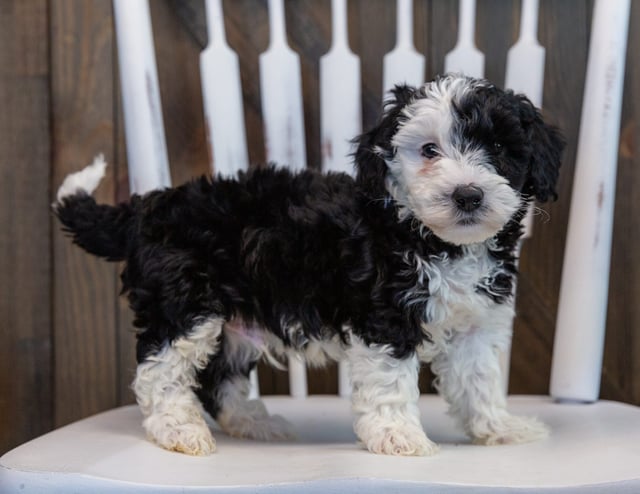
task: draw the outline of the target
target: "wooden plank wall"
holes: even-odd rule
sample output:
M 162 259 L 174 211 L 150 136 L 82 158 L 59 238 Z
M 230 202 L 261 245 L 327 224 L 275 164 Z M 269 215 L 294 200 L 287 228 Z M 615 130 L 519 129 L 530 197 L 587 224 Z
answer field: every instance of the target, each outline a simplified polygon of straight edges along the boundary
M 1 0 L 0 5 L 0 327 L 0 453 L 36 435 L 92 413 L 133 401 L 128 387 L 135 367 L 130 313 L 119 295 L 118 266 L 96 261 L 70 245 L 53 222 L 48 207 L 63 176 L 88 162 L 101 151 L 112 165 L 96 196 L 109 203 L 128 197 L 126 159 L 111 3 L 106 0 Z M 549 215 L 537 218 L 534 237 L 526 242 L 522 257 L 510 390 L 515 393 L 547 393 L 550 362 L 587 51 L 592 1 L 541 0 L 539 38 L 547 50 L 544 106 L 546 115 L 564 129 L 569 143 L 561 175 L 559 201 L 544 208 Z M 640 230 L 636 213 L 640 207 L 640 163 L 636 143 L 640 137 L 637 115 L 640 110 L 640 54 L 632 49 L 628 51 L 618 179 L 607 336 L 601 396 L 640 405 Z M 208 171 L 197 56 L 206 42 L 202 0 L 152 0 L 151 8 L 172 177 L 174 184 Z M 224 0 L 227 34 L 233 48 L 240 54 L 250 159 L 257 164 L 264 160 L 257 56 L 268 44 L 267 0 Z M 320 162 L 318 60 L 328 49 L 331 35 L 329 0 L 299 0 L 286 2 L 289 42 L 301 55 L 309 163 L 316 168 Z M 395 3 L 388 0 L 349 0 L 350 47 L 362 58 L 364 128 L 373 125 L 380 109 L 382 56 L 395 45 Z M 486 55 L 486 75 L 498 85 L 504 80 L 506 51 L 517 35 L 519 1 L 478 0 L 477 44 Z M 457 2 L 450 0 L 415 0 L 416 47 L 427 56 L 427 78 L 442 71 L 444 54 L 456 43 Z M 260 382 L 263 393 L 288 392 L 286 374 L 261 367 Z M 310 392 L 335 393 L 336 368 L 311 372 Z M 640 44 L 640 2 L 633 2 L 629 46 Z M 430 388 L 427 373 L 421 381 L 426 392 Z
M 50 243 L 51 229 L 48 206 L 50 201 L 50 100 L 49 85 L 50 63 L 47 44 L 48 28 L 47 1 L 1 3 L 0 11 L 0 332 L 0 451 L 53 427 L 51 378 L 54 362 L 52 341 L 51 290 L 52 255 Z

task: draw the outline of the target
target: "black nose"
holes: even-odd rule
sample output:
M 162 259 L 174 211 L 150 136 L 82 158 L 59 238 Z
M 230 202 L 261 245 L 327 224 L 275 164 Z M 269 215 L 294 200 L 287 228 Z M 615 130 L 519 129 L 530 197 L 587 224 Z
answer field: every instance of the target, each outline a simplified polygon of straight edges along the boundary
M 484 194 L 481 188 L 471 185 L 457 186 L 452 195 L 453 200 L 459 209 L 466 212 L 470 212 L 476 210 L 481 206 Z

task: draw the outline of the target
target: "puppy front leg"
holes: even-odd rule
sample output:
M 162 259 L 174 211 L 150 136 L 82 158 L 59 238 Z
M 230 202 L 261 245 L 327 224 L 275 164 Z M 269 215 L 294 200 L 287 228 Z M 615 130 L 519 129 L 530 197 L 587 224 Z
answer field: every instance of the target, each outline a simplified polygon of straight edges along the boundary
M 450 343 L 446 352 L 433 359 L 432 369 L 437 376 L 436 387 L 450 405 L 449 412 L 473 439 L 475 443 L 491 445 L 524 443 L 541 439 L 548 435 L 548 428 L 535 418 L 512 415 L 506 409 L 506 402 L 501 383 L 501 372 L 499 364 L 499 352 L 509 340 L 509 330 L 487 330 L 479 328 L 473 328 L 465 332 L 457 333 Z
M 415 354 L 403 359 L 394 358 L 387 346 L 368 346 L 361 342 L 355 340 L 352 346 L 347 352 L 350 364 L 353 389 L 352 396 L 352 405 L 355 416 L 354 429 L 357 436 L 369 451 L 379 454 L 414 456 L 433 455 L 438 449 L 437 445 L 428 439 L 421 426 L 417 402 L 419 397 L 418 380 L 419 363 Z

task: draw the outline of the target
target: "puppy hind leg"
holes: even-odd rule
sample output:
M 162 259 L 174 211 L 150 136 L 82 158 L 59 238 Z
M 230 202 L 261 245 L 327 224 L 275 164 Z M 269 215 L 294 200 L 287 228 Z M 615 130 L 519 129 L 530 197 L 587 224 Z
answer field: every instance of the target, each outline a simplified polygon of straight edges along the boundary
M 347 350 L 350 365 L 353 390 L 352 395 L 352 404 L 355 415 L 354 429 L 358 437 L 369 451 L 379 454 L 410 456 L 425 456 L 435 454 L 439 447 L 427 437 L 420 423 L 418 404 L 419 393 L 418 384 L 418 375 L 419 363 L 415 354 L 403 359 L 394 358 L 384 346 L 368 346 L 354 340 L 352 347 Z
M 248 339 L 244 333 L 243 323 L 233 319 L 225 325 L 220 351 L 209 362 L 206 368 L 201 371 L 198 376 L 199 385 L 197 393 L 205 409 L 216 421 L 224 432 L 233 437 L 261 440 L 286 440 L 296 437 L 292 427 L 284 418 L 277 415 L 270 415 L 262 401 L 258 399 L 249 399 L 250 382 L 248 377 L 251 370 L 262 354 L 261 345 L 256 346 L 254 340 Z
M 503 393 L 499 360 L 499 350 L 504 347 L 509 335 L 507 331 L 492 331 L 476 328 L 457 334 L 450 343 L 447 352 L 436 357 L 432 363 L 432 369 L 436 375 L 436 387 L 450 405 L 449 414 L 454 417 L 477 444 L 495 445 L 500 444 L 518 444 L 542 439 L 548 435 L 548 428 L 536 418 L 512 415 L 507 411 L 505 397 Z
M 148 356 L 138 365 L 133 387 L 139 405 L 144 417 L 143 425 L 150 439 L 166 449 L 193 455 L 206 455 L 215 451 L 215 441 L 202 415 L 202 409 L 194 391 L 197 387 L 196 375 L 199 370 L 205 367 L 208 360 L 216 352 L 223 322 L 222 318 L 209 318 L 196 324 L 188 334 L 180 337 L 167 344 L 157 352 Z
M 216 421 L 225 432 L 233 437 L 253 439 L 263 441 L 286 440 L 295 439 L 296 435 L 293 426 L 280 415 L 270 415 L 262 401 L 258 399 L 248 400 L 249 384 L 248 378 L 237 376 L 227 381 L 222 385 L 219 396 L 221 401 L 220 410 L 216 417 Z

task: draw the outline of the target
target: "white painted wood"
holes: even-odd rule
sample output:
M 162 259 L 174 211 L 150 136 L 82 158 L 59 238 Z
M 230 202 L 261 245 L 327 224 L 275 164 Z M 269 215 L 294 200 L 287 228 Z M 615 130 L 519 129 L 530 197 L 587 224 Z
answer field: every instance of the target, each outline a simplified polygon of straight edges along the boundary
M 460 72 L 472 77 L 479 78 L 484 77 L 484 55 L 476 48 L 474 39 L 475 35 L 475 24 L 476 0 L 460 0 L 459 5 L 459 22 L 457 43 L 452 51 L 447 54 L 445 58 L 445 72 Z
M 512 89 L 516 92 L 525 94 L 536 107 L 542 107 L 545 61 L 545 50 L 539 43 L 537 39 L 539 0 L 522 0 L 519 37 L 517 42 L 508 50 L 505 83 L 506 87 Z
M 347 16 L 347 0 L 332 0 L 332 43 L 329 52 L 320 58 L 320 105 L 322 166 L 324 171 L 336 171 L 345 172 L 353 175 L 354 169 L 351 156 L 349 156 L 353 151 L 352 139 L 362 132 L 361 92 L 360 60 L 350 49 L 348 43 Z
M 229 46 L 226 40 L 221 0 L 205 0 L 207 18 L 208 44 L 200 56 L 201 79 L 204 110 L 212 171 L 223 176 L 233 176 L 240 170 L 246 170 L 249 164 L 244 119 L 239 61 L 236 54 Z
M 397 0 L 396 32 L 396 44 L 393 50 L 385 55 L 383 61 L 383 86 L 384 96 L 397 84 L 406 83 L 413 86 L 421 86 L 424 82 L 426 58 L 416 50 L 414 46 L 413 23 L 413 0 Z
M 599 395 L 608 295 L 608 286 L 618 147 L 630 0 L 596 0 L 594 10 L 575 171 L 558 311 L 551 379 L 551 395 L 558 399 L 565 400 L 595 401 Z
M 249 378 L 249 384 L 250 386 L 248 396 L 250 400 L 256 399 L 260 397 L 260 390 L 257 370 L 253 369 L 250 373 Z
M 351 377 L 350 370 L 350 366 L 347 360 L 343 360 L 338 363 L 338 393 L 340 397 L 350 397 L 352 393 Z
M 508 50 L 505 83 L 505 87 L 517 93 L 525 94 L 536 107 L 540 108 L 542 104 L 542 99 L 544 82 L 545 50 L 537 41 L 539 0 L 522 0 L 519 37 L 517 42 Z M 501 365 L 503 376 L 503 383 L 505 394 L 508 390 L 511 345 L 501 354 Z M 523 222 L 525 228 L 523 239 L 531 237 L 533 224 L 533 206 L 531 206 Z
M 283 0 L 269 0 L 270 43 L 268 48 L 259 58 L 261 96 L 265 134 L 266 154 L 268 160 L 293 169 L 304 169 L 306 165 L 306 151 L 302 99 L 302 89 L 299 57 L 288 45 L 286 39 L 285 16 Z
M 130 188 L 131 193 L 141 194 L 153 189 L 170 186 L 170 174 L 166 146 L 151 24 L 148 4 L 147 0 L 113 0 L 115 24 L 117 37 L 119 68 L 122 92 Z
M 289 389 L 291 397 L 296 398 L 306 398 L 308 394 L 307 374 L 306 363 L 302 357 L 292 352 L 288 357 Z
M 517 493 L 627 494 L 640 492 L 640 408 L 613 402 L 601 402 L 588 406 L 553 403 L 549 397 L 509 397 L 508 408 L 517 414 L 537 416 L 551 426 L 552 434 L 547 440 L 516 446 L 473 446 L 447 414 L 445 402 L 435 395 L 423 395 L 419 402 L 422 421 L 431 438 L 441 445 L 441 451 L 434 457 L 411 458 L 374 455 L 362 450 L 353 434 L 350 402 L 337 397 L 315 396 L 300 401 L 285 397 L 264 397 L 267 410 L 291 420 L 299 439 L 288 442 L 246 441 L 228 437 L 213 425 L 218 451 L 211 456 L 198 458 L 166 451 L 148 441 L 141 425 L 142 418 L 137 406 L 122 407 L 75 423 L 15 449 L 0 458 L 0 492 L 10 494 L 66 494 L 74 492 L 101 493 L 124 492 L 128 494 L 209 492 L 318 494 L 337 493 L 389 494 L 394 493 Z

